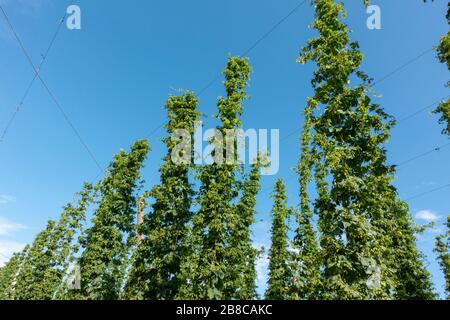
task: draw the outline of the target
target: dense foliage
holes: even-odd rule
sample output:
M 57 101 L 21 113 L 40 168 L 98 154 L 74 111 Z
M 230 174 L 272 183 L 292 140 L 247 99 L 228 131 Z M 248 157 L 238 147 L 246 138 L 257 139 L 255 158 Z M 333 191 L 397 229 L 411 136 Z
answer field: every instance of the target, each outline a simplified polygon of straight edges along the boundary
M 136 241 L 135 218 L 137 214 L 136 207 L 138 198 L 137 193 L 141 185 L 140 170 L 150 148 L 147 140 L 140 140 L 133 145 L 129 153 L 122 150 L 115 158 L 109 167 L 106 177 L 96 186 L 97 197 L 96 201 L 97 205 L 92 220 L 92 225 L 85 233 L 81 241 L 83 250 L 79 263 L 82 273 L 81 290 L 80 295 L 86 299 L 118 299 L 125 279 L 129 258 L 129 249 Z
M 255 274 L 254 267 L 256 256 L 256 250 L 252 247 L 250 237 L 250 226 L 253 221 L 254 208 L 256 194 L 259 189 L 259 168 L 257 160 L 248 179 L 244 182 L 238 179 L 240 167 L 237 161 L 237 142 L 234 136 L 229 136 L 227 132 L 241 128 L 241 122 L 239 117 L 243 112 L 243 101 L 247 96 L 245 91 L 251 69 L 246 59 L 238 57 L 229 57 L 227 65 L 224 71 L 226 96 L 218 98 L 218 110 L 217 117 L 220 121 L 220 125 L 216 129 L 217 134 L 209 140 L 215 146 L 210 156 L 216 160 L 212 163 L 198 168 L 198 179 L 200 183 L 200 187 L 196 203 L 200 207 L 193 220 L 193 226 L 191 244 L 195 249 L 190 258 L 186 260 L 183 266 L 186 281 L 179 296 L 183 298 L 206 299 L 249 299 L 255 297 Z M 233 157 L 229 159 L 226 151 L 230 144 Z
M 164 159 L 164 164 L 160 167 L 161 183 L 153 187 L 148 195 L 154 199 L 151 212 L 147 214 L 142 227 L 143 241 L 139 244 L 136 257 L 127 288 L 133 298 L 156 299 L 173 299 L 177 296 L 182 282 L 180 268 L 183 257 L 190 256 L 191 248 L 188 242 L 188 224 L 191 220 L 193 214 L 191 209 L 194 192 L 189 177 L 192 167 L 191 161 L 193 154 L 188 154 L 188 162 L 176 164 L 172 162 L 172 155 L 176 146 L 179 141 L 174 141 L 170 136 L 178 129 L 184 129 L 192 135 L 200 118 L 200 114 L 197 110 L 198 101 L 193 93 L 187 92 L 180 96 L 171 96 L 166 103 L 169 121 L 166 127 L 169 136 L 163 140 L 167 147 L 167 154 Z
M 445 63 L 447 65 L 447 69 L 450 70 L 450 30 L 446 35 L 441 38 L 439 46 L 437 47 L 438 57 L 441 63 Z M 446 124 L 446 126 L 443 131 L 443 132 L 450 135 L 450 99 L 447 99 L 439 104 L 439 105 L 434 112 L 441 115 L 439 122 Z M 450 1 L 448 4 L 448 9 L 446 17 L 449 27 L 450 25 Z M 450 80 L 447 84 L 447 87 L 450 87 Z
M 272 237 L 271 246 L 269 254 L 269 274 L 268 287 L 265 294 L 265 298 L 273 300 L 283 300 L 291 298 L 291 294 L 292 277 L 290 273 L 290 257 L 288 237 L 288 231 L 287 220 L 291 214 L 291 210 L 287 206 L 287 201 L 286 190 L 283 180 L 277 180 L 273 194 L 274 201 L 274 205 L 272 209 L 273 220 L 272 225 Z
M 360 70 L 363 56 L 357 43 L 350 41 L 348 28 L 343 22 L 345 15 L 344 7 L 333 0 L 315 0 L 316 19 L 312 26 L 319 31 L 318 37 L 308 41 L 308 45 L 302 50 L 299 62 L 314 61 L 317 65 L 312 84 L 316 92 L 309 100 L 305 113 L 306 117 L 305 131 L 302 138 L 303 154 L 299 168 L 301 175 L 301 191 L 305 190 L 309 177 L 309 170 L 312 165 L 318 195 L 314 203 L 314 210 L 318 217 L 319 241 L 320 246 L 315 265 L 311 261 L 309 251 L 314 249 L 314 239 L 308 226 L 311 216 L 305 193 L 301 195 L 301 206 L 304 211 L 299 214 L 305 226 L 300 226 L 297 238 L 309 240 L 299 242 L 306 248 L 305 263 L 298 263 L 301 275 L 305 270 L 305 265 L 311 265 L 306 271 L 312 274 L 320 269 L 320 282 L 313 281 L 308 287 L 305 283 L 316 278 L 300 278 L 300 298 L 340 299 L 384 299 L 395 298 L 406 299 L 435 297 L 429 276 L 423 265 L 421 256 L 415 245 L 415 229 L 406 204 L 398 199 L 396 191 L 392 185 L 394 167 L 387 165 L 385 144 L 389 138 L 389 130 L 395 122 L 380 106 L 372 102 L 367 93 L 370 89 L 371 79 Z M 350 77 L 355 77 L 360 83 L 350 88 Z

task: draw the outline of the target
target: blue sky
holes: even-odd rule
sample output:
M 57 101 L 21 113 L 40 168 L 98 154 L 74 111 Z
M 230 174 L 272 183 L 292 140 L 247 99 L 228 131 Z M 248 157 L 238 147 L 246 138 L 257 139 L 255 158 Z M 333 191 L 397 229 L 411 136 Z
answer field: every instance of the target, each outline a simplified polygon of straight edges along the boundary
M 198 92 L 219 75 L 226 62 L 227 54 L 242 54 L 302 1 L 296 0 L 275 1 L 271 0 L 173 1 L 94 1 L 78 0 L 82 15 L 82 30 L 62 29 L 48 57 L 41 74 L 102 166 L 106 165 L 120 148 L 126 148 L 136 139 L 146 137 L 165 121 L 164 102 L 178 87 Z M 36 82 L 0 147 L 0 262 L 35 236 L 44 226 L 48 218 L 57 218 L 63 205 L 81 188 L 83 181 L 90 181 L 98 175 L 98 169 L 84 149 L 40 83 Z M 367 15 L 360 1 L 346 1 L 348 24 L 353 30 L 352 39 L 359 41 L 365 55 L 364 70 L 376 80 L 391 75 L 374 87 L 382 98 L 376 99 L 388 112 L 401 119 L 445 97 L 449 92 L 444 86 L 448 79 L 447 67 L 437 62 L 434 52 L 428 52 L 405 67 L 399 68 L 435 45 L 448 28 L 445 19 L 446 1 L 424 4 L 419 0 L 373 0 L 382 9 L 382 30 L 370 30 L 366 28 Z M 245 105 L 244 128 L 279 128 L 282 138 L 300 127 L 306 97 L 312 94 L 310 82 L 314 66 L 295 64 L 299 50 L 315 32 L 307 27 L 313 21 L 313 9 L 306 3 L 281 24 L 248 54 L 254 70 L 249 90 L 251 98 Z M 39 62 L 49 43 L 70 0 L 0 0 L 35 63 Z M 4 21 L 0 18 L 0 131 L 4 128 L 33 76 L 33 72 Z M 430 108 L 399 124 L 393 130 L 388 149 L 391 163 L 400 163 L 448 142 Z M 450 182 L 450 146 L 400 166 L 395 184 L 404 200 Z M 278 176 L 287 180 L 291 206 L 298 203 L 296 178 L 291 169 L 299 159 L 298 133 L 280 142 L 280 170 L 277 176 L 263 178 L 258 204 L 258 218 L 254 228 L 255 244 L 268 246 L 270 225 L 270 189 Z M 409 201 L 412 213 L 421 224 L 433 219 L 441 226 L 450 210 L 448 203 L 450 187 Z M 143 175 L 149 186 L 158 182 L 157 168 L 165 151 L 160 139 L 165 132 L 159 130 L 149 138 L 153 148 Z M 418 244 L 423 251 L 439 292 L 443 292 L 443 278 L 431 250 L 436 231 L 429 231 L 419 237 Z M 205 126 L 210 127 L 216 123 L 211 118 L 216 109 L 216 98 L 224 93 L 221 81 L 216 81 L 200 97 Z M 259 261 L 261 291 L 264 287 L 266 261 Z

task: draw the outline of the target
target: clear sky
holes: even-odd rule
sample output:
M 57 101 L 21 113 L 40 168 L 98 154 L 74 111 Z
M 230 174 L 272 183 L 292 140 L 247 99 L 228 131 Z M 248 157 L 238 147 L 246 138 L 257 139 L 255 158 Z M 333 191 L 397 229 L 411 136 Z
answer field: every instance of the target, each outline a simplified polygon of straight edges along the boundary
M 105 166 L 120 148 L 126 148 L 136 139 L 148 136 L 166 120 L 163 105 L 169 94 L 176 94 L 177 87 L 198 92 L 219 75 L 225 65 L 228 53 L 241 54 L 262 38 L 248 55 L 254 69 L 249 90 L 251 98 L 245 105 L 243 120 L 245 128 L 279 128 L 282 139 L 302 125 L 302 112 L 307 96 L 312 94 L 310 80 L 315 66 L 295 64 L 300 49 L 315 33 L 307 26 L 313 21 L 313 10 L 308 1 L 280 24 L 267 37 L 261 38 L 299 4 L 301 0 L 257 0 L 133 1 L 78 0 L 82 15 L 82 30 L 61 29 L 42 71 L 42 76 L 101 165 Z M 37 80 L 0 147 L 0 262 L 35 236 L 45 225 L 48 218 L 57 218 L 63 205 L 72 199 L 72 195 L 81 189 L 82 183 L 94 179 L 99 171 L 41 84 Z M 381 98 L 375 100 L 400 120 L 450 94 L 444 86 L 448 79 L 447 68 L 438 62 L 434 52 L 429 51 L 448 30 L 445 17 L 447 0 L 425 4 L 420 0 L 372 0 L 382 9 L 382 30 L 369 30 L 366 26 L 367 15 L 361 1 L 347 0 L 348 24 L 353 30 L 352 39 L 359 41 L 365 55 L 364 70 L 375 79 L 383 79 L 375 88 Z M 39 63 L 70 1 L 56 0 L 0 0 L 34 62 Z M 33 72 L 2 17 L 0 23 L 0 133 L 2 132 L 33 76 Z M 441 128 L 430 108 L 402 122 L 392 132 L 392 138 L 388 146 L 390 163 L 398 164 L 449 142 L 440 132 Z M 399 166 L 395 183 L 402 198 L 407 199 L 450 182 L 450 146 Z M 280 142 L 280 170 L 277 176 L 263 178 L 254 233 L 255 244 L 269 246 L 271 189 L 276 178 L 281 177 L 287 181 L 291 206 L 298 203 L 298 186 L 291 168 L 297 163 L 299 151 L 298 132 Z M 439 228 L 449 213 L 450 187 L 408 201 L 418 224 L 435 218 Z M 165 150 L 159 139 L 165 134 L 162 129 L 149 136 L 153 147 L 144 174 L 148 186 L 158 182 L 157 169 Z M 425 254 L 428 268 L 432 274 L 438 291 L 443 292 L 443 278 L 432 252 L 433 241 L 437 231 L 429 231 L 419 237 L 418 244 Z M 205 124 L 209 128 L 215 123 L 210 119 L 216 109 L 217 96 L 225 94 L 220 81 L 215 81 L 200 97 Z M 266 260 L 258 262 L 260 291 L 264 289 Z

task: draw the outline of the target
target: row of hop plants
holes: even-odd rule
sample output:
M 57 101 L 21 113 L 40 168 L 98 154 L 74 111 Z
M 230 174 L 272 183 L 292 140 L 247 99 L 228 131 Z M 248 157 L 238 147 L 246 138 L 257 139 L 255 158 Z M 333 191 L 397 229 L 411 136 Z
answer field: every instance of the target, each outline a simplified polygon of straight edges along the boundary
M 145 191 L 141 173 L 151 148 L 147 140 L 137 140 L 128 151 L 121 150 L 110 163 L 104 178 L 94 185 L 86 183 L 72 203 L 65 205 L 58 221 L 50 220 L 33 242 L 11 258 L 0 270 L 0 299 L 33 300 L 68 299 L 258 299 L 255 263 L 262 253 L 253 246 L 251 228 L 255 220 L 257 198 L 264 161 L 262 154 L 249 166 L 230 163 L 201 165 L 172 162 L 171 155 L 178 142 L 170 137 L 175 130 L 183 129 L 193 134 L 200 117 L 198 97 L 193 92 L 185 91 L 169 97 L 166 103 L 167 116 L 165 145 L 167 153 L 159 170 L 160 183 Z M 393 183 L 395 167 L 388 164 L 385 146 L 396 121 L 371 99 L 372 79 L 361 70 L 363 55 L 357 43 L 350 40 L 343 4 L 331 0 L 314 0 L 315 18 L 312 26 L 319 34 L 301 50 L 298 63 L 314 62 L 316 66 L 311 83 L 314 90 L 303 111 L 304 120 L 300 143 L 300 158 L 296 169 L 299 181 L 299 204 L 297 208 L 288 207 L 285 185 L 280 178 L 274 185 L 268 283 L 265 299 L 436 299 L 437 295 L 425 266 L 423 254 L 416 247 L 416 235 L 421 229 L 414 224 L 407 204 L 399 198 Z M 247 58 L 230 56 L 223 73 L 225 94 L 217 103 L 218 132 L 240 128 L 251 68 Z M 446 292 L 450 294 L 449 220 L 446 233 L 437 237 L 435 250 L 446 279 Z M 442 38 L 437 48 L 439 60 L 450 68 L 450 33 Z M 445 101 L 434 111 L 441 115 L 440 122 L 447 124 L 444 133 L 449 135 L 450 101 Z M 294 237 L 290 237 L 288 220 L 295 219 Z M 218 150 L 228 142 L 212 140 Z M 359 80 L 354 86 L 349 85 L 351 76 Z M 67 285 L 75 280 L 78 285 Z

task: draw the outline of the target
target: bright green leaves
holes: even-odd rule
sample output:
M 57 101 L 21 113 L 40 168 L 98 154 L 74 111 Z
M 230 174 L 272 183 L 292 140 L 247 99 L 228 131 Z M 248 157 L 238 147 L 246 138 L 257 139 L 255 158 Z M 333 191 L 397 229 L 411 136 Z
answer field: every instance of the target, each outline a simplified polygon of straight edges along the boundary
M 440 116 L 439 123 L 447 125 L 446 126 L 442 132 L 450 136 L 450 99 L 447 99 L 439 104 L 439 106 L 432 112 L 439 114 L 440 114 Z
M 441 63 L 446 63 L 448 68 L 450 68 L 450 31 L 446 36 L 442 37 L 439 45 L 437 49 L 439 61 L 441 61 Z M 450 25 L 450 2 L 448 2 L 447 7 L 448 7 L 446 16 L 448 24 Z
M 62 278 L 58 280 L 57 287 L 52 298 L 53 299 L 66 299 L 71 297 L 71 293 L 68 284 L 70 280 L 70 272 L 74 270 L 75 264 L 79 251 L 79 244 L 76 237 L 82 235 L 86 217 L 87 211 L 93 200 L 93 187 L 89 184 L 85 184 L 83 190 L 77 194 L 78 198 L 76 205 L 68 204 L 65 208 L 57 227 L 57 234 L 52 236 L 58 239 L 55 250 L 56 254 L 55 260 L 60 269 L 64 271 Z
M 302 50 L 299 62 L 314 61 L 317 65 L 312 84 L 316 93 L 309 99 L 305 114 L 305 124 L 302 139 L 302 153 L 298 169 L 300 176 L 300 212 L 298 216 L 298 227 L 294 246 L 300 250 L 297 259 L 295 275 L 297 298 L 350 299 L 428 298 L 433 295 L 429 274 L 424 269 L 420 255 L 415 245 L 414 228 L 406 208 L 397 198 L 395 189 L 391 185 L 394 169 L 386 164 L 386 151 L 383 146 L 389 140 L 389 131 L 394 122 L 379 105 L 373 103 L 366 93 L 370 90 L 370 78 L 359 70 L 363 57 L 356 42 L 350 42 L 350 31 L 343 21 L 345 14 L 344 6 L 332 0 L 315 0 L 316 19 L 312 26 L 319 31 L 318 37 L 308 41 L 308 45 Z M 315 245 L 315 234 L 311 225 L 313 215 L 310 208 L 307 188 L 313 174 L 318 195 L 314 203 L 314 211 L 318 219 L 319 245 Z M 404 285 L 412 274 L 420 275 L 420 280 L 414 287 Z M 351 76 L 359 77 L 360 83 L 354 87 L 349 86 Z
M 18 253 L 14 253 L 10 259 L 0 270 L 0 300 L 13 300 L 18 298 L 17 291 L 17 281 L 24 264 L 26 258 L 29 250 L 28 244 L 22 251 Z
M 86 184 L 83 190 L 78 195 L 78 200 L 75 205 L 69 204 L 65 206 L 60 218 L 57 222 L 52 220 L 48 222 L 46 229 L 39 233 L 31 246 L 27 247 L 23 252 L 14 256 L 10 263 L 15 265 L 16 270 L 12 277 L 9 274 L 11 288 L 9 293 L 15 299 L 32 300 L 42 300 L 59 299 L 67 297 L 68 289 L 65 282 L 70 267 L 73 264 L 78 247 L 76 236 L 79 235 L 82 229 L 82 224 L 85 219 L 87 208 L 91 201 L 92 191 L 92 186 Z
M 450 226 L 450 217 L 447 218 L 447 232 L 441 235 L 436 238 L 436 246 L 435 250 L 441 268 L 444 274 L 446 285 L 446 289 L 447 299 L 450 299 Z M 439 123 L 446 125 L 442 132 L 450 136 L 450 99 L 441 102 L 433 112 L 440 115 Z M 440 42 L 437 48 L 438 58 L 441 63 L 445 63 L 450 71 L 450 31 L 445 36 L 441 37 Z M 449 25 L 450 25 L 450 2 L 448 2 L 448 8 L 446 17 Z M 446 87 L 450 87 L 450 82 L 448 82 Z
M 439 104 L 439 106 L 433 112 L 440 115 L 439 123 L 447 125 L 443 130 L 443 133 L 450 136 L 450 99 L 447 99 Z M 449 71 L 450 69 L 450 30 L 445 37 L 444 35 L 440 40 L 440 44 L 437 48 L 438 58 L 441 63 L 446 63 Z M 448 3 L 447 20 L 450 26 L 450 2 Z M 449 87 L 450 82 L 448 82 L 446 87 Z
M 106 176 L 96 187 L 97 194 L 96 201 L 97 206 L 92 221 L 92 226 L 87 230 L 81 243 L 84 250 L 79 262 L 82 273 L 82 296 L 87 299 L 117 299 L 120 294 L 127 269 L 129 257 L 129 251 L 136 239 L 136 230 L 134 221 L 136 216 L 137 193 L 141 184 L 140 171 L 150 149 L 149 143 L 145 140 L 139 140 L 131 148 L 130 152 L 121 151 L 110 165 Z
M 58 277 L 54 268 L 53 261 L 56 239 L 51 237 L 56 231 L 56 222 L 52 220 L 47 223 L 46 229 L 39 233 L 27 253 L 19 273 L 15 290 L 15 298 L 19 300 L 48 300 L 52 298 L 55 287 L 49 287 L 43 284 L 51 282 L 51 278 Z
M 365 284 L 368 279 L 367 268 L 363 262 L 371 261 L 379 264 L 381 257 L 380 253 L 375 252 L 378 245 L 376 241 L 376 228 L 369 222 L 371 207 L 364 204 L 364 198 L 373 186 L 365 183 L 375 156 L 384 151 L 377 145 L 386 142 L 373 132 L 380 134 L 384 127 L 379 118 L 369 112 L 370 99 L 364 97 L 364 87 L 348 88 L 350 75 L 357 73 L 363 57 L 356 43 L 350 43 L 349 30 L 342 21 L 345 16 L 343 5 L 330 0 L 317 0 L 316 5 L 316 20 L 313 25 L 319 32 L 318 38 L 309 41 L 308 46 L 303 49 L 300 62 L 315 61 L 318 67 L 314 74 L 313 85 L 316 94 L 309 101 L 305 112 L 306 118 L 302 142 L 302 156 L 299 167 L 301 190 L 301 211 L 299 215 L 296 242 L 300 249 L 297 266 L 299 277 L 299 298 L 352 299 L 370 298 Z M 309 208 L 306 189 L 310 179 L 312 169 L 315 173 L 315 178 L 318 194 L 314 207 L 319 219 L 318 226 L 320 233 L 320 252 L 316 255 L 317 248 L 311 225 L 312 214 Z M 322 105 L 324 110 L 316 117 L 317 108 Z M 321 270 L 320 282 L 317 274 Z M 371 106 L 373 111 L 377 106 Z
M 311 149 L 311 144 L 313 124 L 314 119 L 313 114 L 314 110 L 317 106 L 317 101 L 313 98 L 309 98 L 304 113 L 305 119 L 301 139 L 301 154 L 297 170 L 299 175 L 300 193 L 300 211 L 296 213 L 297 223 L 297 228 L 292 246 L 299 252 L 292 257 L 293 263 L 292 267 L 293 273 L 293 285 L 291 289 L 292 298 L 297 299 L 313 299 L 320 280 L 319 267 L 317 253 L 318 247 L 316 235 L 312 225 L 313 213 L 310 206 L 310 200 L 308 187 L 312 179 L 312 169 L 314 162 L 314 150 Z
M 288 230 L 287 224 L 287 220 L 291 214 L 291 210 L 287 206 L 286 188 L 283 182 L 280 178 L 276 183 L 275 188 L 273 193 L 274 203 L 272 210 L 273 219 L 272 226 L 271 248 L 269 254 L 269 274 L 268 287 L 265 294 L 265 298 L 271 300 L 284 300 L 292 298 L 292 277 L 290 265 L 291 259 L 287 234 Z
M 255 166 L 247 181 L 242 183 L 238 178 L 239 167 L 236 163 L 212 164 L 198 168 L 198 178 L 201 184 L 196 202 L 200 208 L 193 219 L 192 243 L 195 250 L 183 267 L 187 283 L 182 290 L 182 297 L 189 298 L 206 299 L 210 298 L 219 299 L 245 298 L 249 299 L 255 296 L 254 287 L 255 277 L 254 264 L 256 252 L 251 246 L 249 227 L 253 220 L 254 208 L 256 193 L 259 188 L 259 172 Z M 226 137 L 226 130 L 241 128 L 241 122 L 239 117 L 243 111 L 243 101 L 247 96 L 245 91 L 251 69 L 246 58 L 230 57 L 224 71 L 226 96 L 219 98 L 217 118 L 222 122 L 217 129 Z M 225 137 L 222 145 L 215 140 L 216 150 L 224 150 L 228 142 Z M 235 151 L 237 146 L 233 141 Z M 243 193 L 242 197 L 238 196 Z
M 242 115 L 243 111 L 242 101 L 248 97 L 245 91 L 251 70 L 251 68 L 246 58 L 239 58 L 229 56 L 227 67 L 223 72 L 225 77 L 225 83 L 224 83 L 227 94 L 225 98 L 219 96 L 218 107 L 218 117 L 221 121 L 222 125 L 222 129 L 234 129 L 241 126 L 241 122 L 238 116 Z
M 437 49 L 438 51 L 438 57 L 441 63 L 446 63 L 449 68 L 450 68 L 450 31 L 448 34 L 440 39 L 440 43 Z
M 175 130 L 184 129 L 192 135 L 200 118 L 200 114 L 197 109 L 198 100 L 193 93 L 187 92 L 179 96 L 171 96 L 166 104 L 169 121 L 166 125 L 169 136 L 163 140 L 167 147 L 167 154 L 160 169 L 161 183 L 153 187 L 148 195 L 154 199 L 151 212 L 146 217 L 143 227 L 144 238 L 138 247 L 127 290 L 134 292 L 134 298 L 157 299 L 173 299 L 179 296 L 180 288 L 184 280 L 180 272 L 182 260 L 191 255 L 191 248 L 188 241 L 189 231 L 188 224 L 192 218 L 191 206 L 194 193 L 189 177 L 193 167 L 192 162 L 184 164 L 176 164 L 171 160 L 172 151 L 177 142 L 171 139 L 171 135 Z M 193 159 L 191 154 L 188 159 Z
M 234 282 L 233 287 L 238 288 L 232 297 L 235 299 L 253 299 L 257 296 L 256 289 L 256 275 L 255 264 L 259 254 L 258 250 L 252 246 L 251 232 L 250 227 L 254 222 L 256 211 L 256 198 L 257 194 L 260 189 L 260 172 L 262 165 L 262 156 L 261 154 L 251 166 L 250 174 L 241 183 L 241 188 L 242 195 L 239 201 L 233 209 L 235 212 L 235 216 L 231 221 L 231 232 L 230 247 L 232 248 L 230 265 L 233 269 L 228 270 L 227 275 L 230 276 L 230 282 Z

